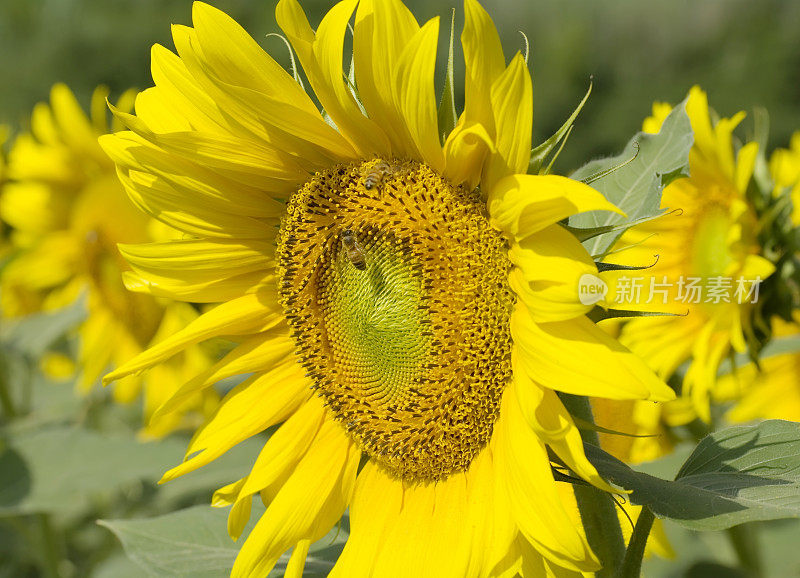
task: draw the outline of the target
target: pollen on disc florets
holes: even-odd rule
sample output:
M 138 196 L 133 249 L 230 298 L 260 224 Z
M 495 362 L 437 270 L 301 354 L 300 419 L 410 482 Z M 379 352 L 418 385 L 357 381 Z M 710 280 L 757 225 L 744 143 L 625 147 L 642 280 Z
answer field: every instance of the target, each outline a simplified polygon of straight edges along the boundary
M 290 199 L 279 236 L 278 274 L 282 303 L 302 360 L 320 396 L 363 451 L 394 474 L 408 481 L 435 481 L 465 469 L 490 439 L 503 391 L 511 376 L 509 320 L 514 300 L 506 279 L 511 268 L 504 239 L 488 225 L 484 205 L 477 192 L 454 186 L 426 166 L 416 162 L 377 160 L 341 165 L 317 174 Z

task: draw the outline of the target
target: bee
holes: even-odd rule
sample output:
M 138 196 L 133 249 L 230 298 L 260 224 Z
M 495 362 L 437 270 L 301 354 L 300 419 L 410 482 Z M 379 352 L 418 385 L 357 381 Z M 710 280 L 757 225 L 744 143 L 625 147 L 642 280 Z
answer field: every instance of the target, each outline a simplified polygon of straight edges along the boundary
M 366 190 L 371 190 L 376 187 L 381 185 L 386 177 L 394 173 L 395 169 L 386 162 L 379 162 L 369 169 L 366 175 L 364 176 L 362 184 Z
M 362 271 L 366 269 L 366 260 L 362 249 L 357 240 L 353 231 L 349 229 L 341 230 L 340 237 L 341 241 L 346 253 L 347 257 L 356 268 Z

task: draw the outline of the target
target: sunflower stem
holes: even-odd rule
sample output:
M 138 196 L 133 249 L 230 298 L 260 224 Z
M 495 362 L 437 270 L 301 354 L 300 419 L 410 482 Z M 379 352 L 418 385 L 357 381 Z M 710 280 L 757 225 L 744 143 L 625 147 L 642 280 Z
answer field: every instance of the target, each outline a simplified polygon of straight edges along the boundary
M 596 573 L 597 578 L 613 578 L 621 566 L 625 553 L 625 544 L 616 510 L 616 505 L 609 494 L 592 486 L 574 485 L 573 489 L 589 544 L 600 560 L 603 568 Z M 575 416 L 586 422 L 595 424 L 588 397 L 560 394 L 560 399 L 571 415 Z M 584 442 L 600 447 L 597 432 L 589 429 L 582 429 L 580 433 Z
M 637 520 L 621 566 L 616 578 L 639 578 L 641 575 L 641 567 L 647 541 L 655 519 L 653 512 L 647 506 L 643 506 Z
M 8 386 L 6 366 L 5 362 L 0 355 L 0 405 L 2 408 L 3 412 L 8 419 L 14 418 L 17 414 Z
M 42 550 L 44 575 L 48 578 L 59 578 L 60 574 L 59 569 L 60 556 L 55 533 L 52 527 L 50 515 L 43 513 L 37 514 L 41 531 Z
M 759 524 L 751 522 L 731 527 L 727 531 L 728 536 L 740 562 L 740 566 L 755 578 L 760 578 L 763 574 L 763 569 L 759 552 Z

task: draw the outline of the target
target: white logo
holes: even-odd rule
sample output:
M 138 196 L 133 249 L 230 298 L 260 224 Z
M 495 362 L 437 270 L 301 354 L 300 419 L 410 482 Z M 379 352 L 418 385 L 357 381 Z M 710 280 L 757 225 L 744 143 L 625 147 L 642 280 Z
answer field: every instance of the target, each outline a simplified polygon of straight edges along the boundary
M 592 274 L 584 274 L 579 278 L 578 289 L 578 294 L 581 304 L 586 305 L 593 305 L 603 300 L 608 292 L 608 286 L 602 279 Z

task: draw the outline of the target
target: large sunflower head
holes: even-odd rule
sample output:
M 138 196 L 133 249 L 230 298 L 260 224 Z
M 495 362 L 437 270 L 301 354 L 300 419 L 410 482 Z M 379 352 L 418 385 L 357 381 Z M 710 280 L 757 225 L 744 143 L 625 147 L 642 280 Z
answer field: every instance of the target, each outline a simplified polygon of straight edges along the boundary
M 98 144 L 97 137 L 120 125 L 108 126 L 106 102 L 107 90 L 99 88 L 93 93 L 90 118 L 86 116 L 69 88 L 61 83 L 52 88 L 50 103 L 37 104 L 30 119 L 30 132 L 21 134 L 13 141 L 0 197 L 0 216 L 11 228 L 11 256 L 0 277 L 2 285 L 2 315 L 12 317 L 61 308 L 85 293 L 89 315 L 80 326 L 79 387 L 85 391 L 95 383 L 103 372 L 140 352 L 152 342 L 164 320 L 176 316 L 184 319 L 193 315 L 191 307 L 182 303 L 167 306 L 149 296 L 127 292 L 120 279 L 121 272 L 129 268 L 117 249 L 119 242 L 150 242 L 157 230 L 152 219 L 131 204 L 117 178 L 114 165 Z M 133 375 L 114 389 L 119 401 L 131 401 L 141 390 L 143 377 Z M 150 433 L 164 433 L 181 421 L 174 418 L 148 429 Z M 126 109 L 132 105 L 134 92 L 127 92 L 117 104 Z M 203 401 L 197 398 L 193 402 L 195 410 Z M 160 384 L 153 384 L 152 389 L 160 391 Z M 165 315 L 167 308 L 176 309 Z
M 663 217 L 633 228 L 620 239 L 626 250 L 612 257 L 614 262 L 641 265 L 658 261 L 646 271 L 644 291 L 655 286 L 662 292 L 641 299 L 636 308 L 675 313 L 676 316 L 638 318 L 624 325 L 620 339 L 649 362 L 662 377 L 669 378 L 683 362 L 692 360 L 683 382 L 683 394 L 692 399 L 696 412 L 705 420 L 709 415 L 709 398 L 720 362 L 732 350 L 743 352 L 748 350 L 747 336 L 750 332 L 758 285 L 772 274 L 775 266 L 762 255 L 759 218 L 748 194 L 758 151 L 758 143 L 752 142 L 738 146 L 732 132 L 744 117 L 744 112 L 712 122 L 706 94 L 699 87 L 693 87 L 685 105 L 696 138 L 689 157 L 690 177 L 675 180 L 663 190 L 661 207 L 672 211 Z M 654 116 L 645 121 L 644 130 L 657 131 L 670 108 L 661 103 L 654 107 Z
M 484 576 L 593 570 L 598 564 L 572 514 L 575 502 L 554 483 L 548 451 L 579 476 L 608 489 L 583 454 L 580 436 L 555 391 L 630 399 L 668 400 L 673 394 L 640 361 L 588 320 L 577 293 L 578 278 L 598 271 L 581 244 L 557 223 L 575 212 L 616 209 L 590 187 L 563 177 L 528 175 L 532 121 L 531 78 L 521 53 L 506 61 L 492 20 L 474 0 L 464 2 L 465 106 L 456 123 L 440 122 L 434 81 L 439 18 L 421 25 L 401 2 L 344 1 L 331 8 L 314 31 L 296 0 L 281 0 L 276 18 L 301 63 L 309 93 L 228 16 L 199 1 L 193 5 L 193 27 L 173 27 L 176 53 L 157 45 L 152 52 L 153 87 L 138 95 L 134 115 L 115 113 L 129 130 L 101 139 L 135 205 L 185 234 L 180 241 L 122 248 L 133 270 L 125 279 L 132 290 L 198 302 L 224 302 L 185 328 L 106 377 L 112 381 L 166 360 L 189 345 L 219 335 L 235 336 L 240 344 L 210 369 L 188 381 L 158 412 L 168 413 L 188 396 L 232 375 L 251 374 L 225 397 L 214 416 L 195 434 L 185 462 L 164 475 L 166 481 L 208 463 L 240 441 L 282 422 L 266 443 L 250 474 L 217 492 L 215 505 L 232 505 L 228 530 L 237 538 L 248 519 L 252 497 L 259 494 L 269 506 L 243 546 L 233 571 L 235 576 L 264 576 L 286 550 L 294 548 L 289 566 L 298 576 L 309 544 L 324 535 L 349 507 L 352 534 L 332 576 Z M 353 75 L 343 71 L 344 41 L 353 20 Z

